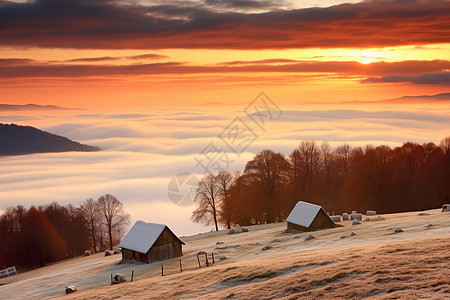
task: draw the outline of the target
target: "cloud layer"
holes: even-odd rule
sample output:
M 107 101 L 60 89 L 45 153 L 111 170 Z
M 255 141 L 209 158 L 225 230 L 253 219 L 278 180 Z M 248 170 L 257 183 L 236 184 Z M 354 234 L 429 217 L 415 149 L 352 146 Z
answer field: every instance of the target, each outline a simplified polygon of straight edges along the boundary
M 342 4 L 324 8 L 291 9 L 278 2 L 274 4 L 269 1 L 235 1 L 223 3 L 215 1 L 197 2 L 178 1 L 167 4 L 145 5 L 121 1 L 81 0 L 39 0 L 22 3 L 0 1 L 0 31 L 2 45 L 71 48 L 124 49 L 202 48 L 211 49 L 276 49 L 318 47 L 332 48 L 347 47 L 374 47 L 447 43 L 450 32 L 450 2 L 442 0 L 369 1 L 353 4 Z M 237 12 L 236 7 L 260 9 L 265 8 L 264 12 Z
M 423 142 L 433 141 L 437 143 L 448 134 L 450 123 L 450 105 L 442 100 L 438 108 L 432 104 L 408 104 L 408 111 L 404 111 L 404 105 L 382 103 L 356 107 L 341 105 L 335 108 L 320 105 L 285 109 L 281 116 L 266 120 L 264 128 L 260 128 L 243 111 L 243 107 L 237 109 L 224 106 L 218 111 L 213 108 L 199 108 L 195 110 L 175 112 L 169 110 L 111 113 L 84 112 L 81 116 L 78 111 L 55 115 L 43 114 L 31 119 L 26 116 L 15 115 L 13 119 L 6 115 L 1 117 L 2 121 L 31 125 L 86 143 L 101 147 L 103 151 L 88 153 L 52 153 L 0 158 L 0 210 L 19 204 L 28 205 L 41 205 L 54 201 L 78 204 L 91 197 L 96 198 L 109 192 L 121 200 L 132 217 L 133 222 L 139 219 L 168 223 L 179 235 L 192 234 L 211 229 L 191 222 L 189 217 L 193 207 L 179 207 L 170 201 L 167 194 L 168 184 L 172 177 L 180 173 L 192 173 L 201 178 L 205 170 L 194 160 L 205 158 L 201 154 L 211 143 L 229 158 L 228 171 L 243 170 L 245 163 L 257 153 L 267 148 L 289 155 L 302 139 L 328 140 L 333 147 L 345 142 L 357 146 L 387 144 L 391 146 L 401 145 L 404 141 Z M 219 136 L 237 116 L 257 134 L 257 138 L 240 155 L 236 155 Z

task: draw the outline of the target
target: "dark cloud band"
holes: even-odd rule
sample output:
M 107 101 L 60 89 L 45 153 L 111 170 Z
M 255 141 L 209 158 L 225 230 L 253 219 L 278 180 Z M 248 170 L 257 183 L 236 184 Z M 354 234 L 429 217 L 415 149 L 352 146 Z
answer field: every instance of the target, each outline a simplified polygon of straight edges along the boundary
M 75 48 L 120 49 L 206 48 L 211 49 L 275 49 L 321 47 L 374 47 L 436 43 L 447 43 L 450 35 L 450 2 L 442 0 L 419 0 L 399 1 L 391 0 L 367 1 L 355 4 L 342 4 L 326 8 L 290 9 L 281 10 L 273 8 L 269 11 L 261 13 L 239 12 L 233 9 L 211 10 L 212 1 L 194 6 L 183 3 L 147 6 L 115 1 L 87 0 L 37 0 L 24 3 L 0 2 L 0 46 L 25 46 Z M 226 6 L 239 7 L 267 7 L 267 1 L 232 1 Z

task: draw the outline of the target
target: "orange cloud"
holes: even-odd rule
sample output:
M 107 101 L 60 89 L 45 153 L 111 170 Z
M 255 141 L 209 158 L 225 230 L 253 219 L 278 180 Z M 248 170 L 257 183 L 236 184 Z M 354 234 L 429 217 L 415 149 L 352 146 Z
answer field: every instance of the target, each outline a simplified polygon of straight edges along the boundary
M 23 59 L 2 59 L 4 67 L 0 69 L 0 78 L 8 79 L 12 78 L 57 77 L 95 77 L 135 75 L 191 74 L 256 73 L 312 73 L 315 77 L 317 73 L 338 74 L 345 76 L 386 76 L 395 74 L 408 75 L 414 75 L 425 73 L 442 72 L 450 68 L 450 61 L 443 60 L 423 61 L 379 62 L 367 64 L 351 61 L 302 61 L 278 59 L 274 59 L 259 61 L 241 62 L 237 61 L 221 63 L 216 65 L 193 65 L 179 62 L 145 63 L 126 65 L 88 64 L 74 64 L 41 62 Z M 100 62 L 104 60 L 113 60 L 112 56 L 97 58 L 77 59 L 77 62 Z M 276 64 L 283 61 L 283 64 Z

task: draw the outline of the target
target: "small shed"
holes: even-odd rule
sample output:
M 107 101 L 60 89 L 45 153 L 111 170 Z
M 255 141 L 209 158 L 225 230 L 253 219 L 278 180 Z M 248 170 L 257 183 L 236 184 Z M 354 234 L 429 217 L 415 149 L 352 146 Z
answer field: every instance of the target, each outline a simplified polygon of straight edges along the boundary
M 301 201 L 299 201 L 295 206 L 291 212 L 286 220 L 288 229 L 293 229 L 301 231 L 312 231 L 321 229 L 330 228 L 336 227 L 336 225 L 329 217 L 321 206 Z
M 122 260 L 136 260 L 148 263 L 159 261 L 182 256 L 182 245 L 185 245 L 165 224 L 149 223 L 141 221 L 137 221 L 123 239 L 119 245 L 122 250 Z

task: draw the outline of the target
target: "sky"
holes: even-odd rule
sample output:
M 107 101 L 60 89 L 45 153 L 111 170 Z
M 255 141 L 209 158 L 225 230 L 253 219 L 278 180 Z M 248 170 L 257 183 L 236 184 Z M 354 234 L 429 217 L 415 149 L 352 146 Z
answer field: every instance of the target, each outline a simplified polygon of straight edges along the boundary
M 233 161 L 228 168 L 242 170 L 246 161 L 259 151 L 270 148 L 288 155 L 302 139 L 328 140 L 334 145 L 344 142 L 363 146 L 367 144 L 396 146 L 406 141 L 437 143 L 448 134 L 449 98 L 401 98 L 405 96 L 435 95 L 450 92 L 450 2 L 439 0 L 324 1 L 208 0 L 199 1 L 81 0 L 37 0 L 33 1 L 0 1 L 0 104 L 33 104 L 61 106 L 72 110 L 24 111 L 0 111 L 0 122 L 32 126 L 100 147 L 101 152 L 27 155 L 0 159 L 0 210 L 19 204 L 38 205 L 54 201 L 76 203 L 108 193 L 116 195 L 135 220 L 166 222 L 182 235 L 211 229 L 192 223 L 189 218 L 194 206 L 180 207 L 168 199 L 168 183 L 176 174 L 192 173 L 201 178 L 203 171 L 195 159 L 213 140 Z M 249 126 L 253 135 L 248 147 L 237 151 L 224 140 L 224 132 L 238 121 Z M 262 127 L 250 110 L 262 101 L 275 111 Z

